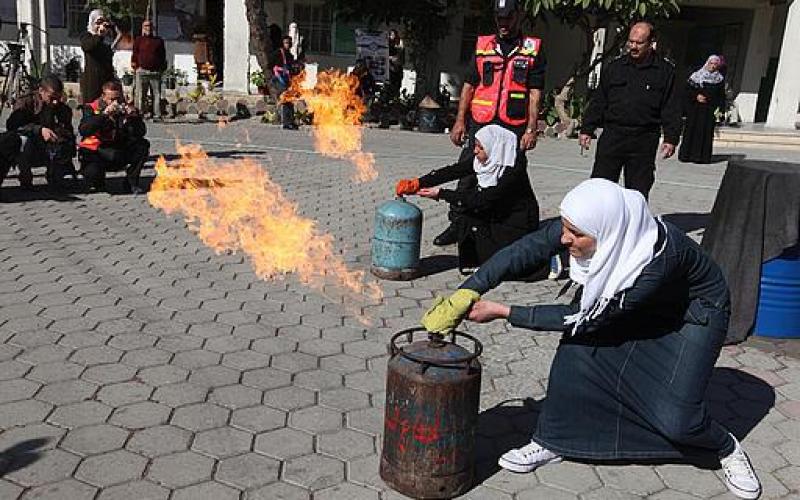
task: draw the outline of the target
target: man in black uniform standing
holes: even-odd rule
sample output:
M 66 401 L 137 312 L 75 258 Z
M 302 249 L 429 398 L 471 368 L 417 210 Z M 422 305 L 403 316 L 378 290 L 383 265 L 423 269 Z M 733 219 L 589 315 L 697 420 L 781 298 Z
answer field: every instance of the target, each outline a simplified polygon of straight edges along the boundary
M 588 148 L 596 129 L 602 126 L 603 132 L 598 142 L 594 165 L 591 177 L 605 178 L 617 183 L 624 166 L 625 187 L 639 191 L 647 198 L 655 179 L 655 157 L 663 128 L 664 139 L 661 149 L 661 156 L 666 159 L 672 156 L 680 138 L 681 120 L 679 102 L 676 94 L 674 64 L 655 53 L 653 49 L 654 27 L 650 22 L 637 22 L 630 29 L 627 44 L 627 53 L 606 64 L 601 73 L 599 86 L 592 95 L 579 137 L 581 147 Z
M 520 27 L 525 15 L 521 8 L 522 0 L 493 0 L 497 29 L 496 34 L 478 37 L 469 72 L 465 78 L 460 97 L 458 113 L 450 135 L 451 141 L 457 146 L 463 146 L 459 161 L 473 155 L 474 135 L 476 131 L 487 124 L 497 124 L 515 133 L 519 139 L 519 146 L 522 151 L 531 150 L 537 145 L 537 120 L 545 77 L 546 62 L 542 52 L 540 39 L 522 35 Z M 458 242 L 458 233 L 452 224 L 433 240 L 440 247 Z M 473 177 L 465 177 L 458 182 L 457 191 L 469 190 L 476 182 Z M 452 205 L 448 217 L 453 222 L 462 215 L 462 208 Z

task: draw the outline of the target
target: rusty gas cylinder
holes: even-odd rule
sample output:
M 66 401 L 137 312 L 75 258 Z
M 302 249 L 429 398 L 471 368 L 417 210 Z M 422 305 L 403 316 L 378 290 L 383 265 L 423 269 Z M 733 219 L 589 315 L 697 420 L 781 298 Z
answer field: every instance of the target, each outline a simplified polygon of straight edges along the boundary
M 478 416 L 481 375 L 481 366 L 478 359 L 482 351 L 481 343 L 471 335 L 455 332 L 446 339 L 437 335 L 430 335 L 428 340 L 413 342 L 413 334 L 424 330 L 419 327 L 395 333 L 389 345 L 391 355 L 387 372 L 384 432 L 380 472 L 381 478 L 396 491 L 414 498 L 437 499 L 457 496 L 471 489 L 474 478 L 473 456 Z M 469 351 L 455 342 L 458 336 L 473 342 L 473 350 Z M 397 340 L 404 336 L 408 344 L 398 347 Z

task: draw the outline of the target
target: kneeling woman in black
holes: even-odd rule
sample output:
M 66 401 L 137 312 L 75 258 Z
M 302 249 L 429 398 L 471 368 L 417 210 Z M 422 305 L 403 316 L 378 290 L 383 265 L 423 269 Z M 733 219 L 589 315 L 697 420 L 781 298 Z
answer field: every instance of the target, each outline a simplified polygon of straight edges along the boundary
M 523 153 L 518 152 L 518 140 L 515 134 L 497 125 L 487 125 L 476 133 L 474 156 L 458 163 L 435 170 L 417 179 L 404 179 L 397 182 L 396 194 L 401 195 L 414 194 L 436 200 L 443 200 L 463 208 L 466 214 L 454 222 L 459 235 L 459 252 L 460 268 L 477 267 L 491 257 L 495 252 L 537 228 L 539 223 L 539 208 L 527 174 Z M 473 189 L 462 191 L 439 188 L 440 184 L 473 175 L 478 179 Z

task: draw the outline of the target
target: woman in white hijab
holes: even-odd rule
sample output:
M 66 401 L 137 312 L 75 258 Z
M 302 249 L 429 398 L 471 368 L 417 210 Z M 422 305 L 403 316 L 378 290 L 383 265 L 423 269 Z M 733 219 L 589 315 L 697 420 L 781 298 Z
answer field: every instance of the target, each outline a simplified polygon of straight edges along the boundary
M 720 108 L 724 108 L 725 100 L 725 92 L 724 77 L 721 71 L 723 67 L 723 61 L 721 57 L 716 55 L 711 55 L 703 66 L 689 76 L 687 81 L 685 113 L 686 118 L 682 140 L 678 156 L 681 162 L 708 163 L 712 161 L 714 130 L 716 121 L 716 111 Z
M 720 459 L 725 485 L 739 498 L 757 498 L 762 488 L 746 454 L 735 437 L 712 418 L 703 399 L 726 333 L 730 308 L 729 292 L 719 267 L 680 229 L 653 217 L 642 194 L 603 179 L 590 179 L 570 191 L 560 205 L 561 218 L 543 222 L 541 228 L 495 254 L 448 299 L 439 299 L 421 320 L 429 331 L 443 333 L 453 330 L 463 318 L 482 323 L 504 318 L 513 326 L 535 330 L 564 332 L 551 367 L 547 392 L 531 443 L 500 456 L 499 466 L 521 474 L 564 459 L 634 461 L 671 460 L 684 461 L 703 453 Z M 578 286 L 571 304 L 511 306 L 479 299 L 481 295 L 507 280 L 526 275 L 564 248 L 570 253 L 570 279 Z
M 534 194 L 523 161 L 523 153 L 518 153 L 518 139 L 515 134 L 497 125 L 488 125 L 477 131 L 475 138 L 474 157 L 470 156 L 458 163 L 433 171 L 419 178 L 399 180 L 396 191 L 397 196 L 413 194 L 436 200 L 443 200 L 461 207 L 466 211 L 465 217 L 459 220 L 456 228 L 459 235 L 459 262 L 462 270 L 479 266 L 497 251 L 538 227 L 539 219 L 538 204 Z M 450 190 L 437 186 L 470 175 L 476 177 L 475 189 L 464 191 Z
M 79 37 L 84 56 L 84 70 L 80 80 L 81 95 L 84 103 L 89 103 L 100 97 L 102 85 L 107 82 L 115 79 L 113 64 L 113 56 L 114 30 L 109 20 L 99 8 L 90 12 L 86 31 Z

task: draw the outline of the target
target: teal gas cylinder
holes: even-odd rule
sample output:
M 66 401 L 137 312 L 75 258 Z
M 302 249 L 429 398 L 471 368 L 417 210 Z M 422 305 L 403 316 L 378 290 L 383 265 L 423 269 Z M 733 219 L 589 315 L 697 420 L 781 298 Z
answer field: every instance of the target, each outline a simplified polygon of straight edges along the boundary
M 411 280 L 418 274 L 422 223 L 423 216 L 420 208 L 400 197 L 378 207 L 375 214 L 374 233 L 372 240 L 371 251 L 372 262 L 371 271 L 376 277 L 392 280 Z

